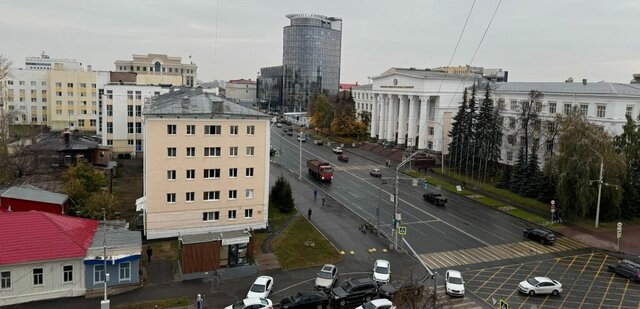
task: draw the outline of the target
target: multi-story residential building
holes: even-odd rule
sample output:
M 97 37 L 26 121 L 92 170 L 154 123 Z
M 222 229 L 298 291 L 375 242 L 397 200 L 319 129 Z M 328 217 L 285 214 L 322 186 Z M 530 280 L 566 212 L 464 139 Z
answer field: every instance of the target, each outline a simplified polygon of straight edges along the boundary
M 342 28 L 342 22 L 341 18 L 312 14 L 290 14 L 285 16 L 290 20 L 290 25 L 285 27 L 283 31 L 283 65 L 280 72 L 275 71 L 280 67 L 261 68 L 261 78 L 276 79 L 270 83 L 282 88 L 270 94 L 260 95 L 259 100 L 272 100 L 279 92 L 282 102 L 273 102 L 282 106 L 282 112 L 307 111 L 313 97 L 319 94 L 330 95 L 336 95 L 339 89 L 341 54 Z M 282 83 L 278 85 L 279 75 L 282 75 Z M 265 69 L 270 69 L 269 74 L 265 74 Z
M 356 105 L 356 112 L 366 111 L 371 113 L 370 137 L 383 141 L 405 145 L 410 148 L 425 149 L 439 153 L 444 149 L 447 154 L 448 134 L 451 127 L 452 117 L 456 113 L 464 88 L 472 85 L 475 80 L 467 75 L 449 74 L 428 69 L 402 68 L 391 68 L 378 76 L 372 77 L 372 84 L 354 87 L 352 91 Z
M 200 234 L 240 231 L 265 228 L 267 224 L 268 201 L 270 116 L 266 115 L 204 92 L 199 87 L 195 89 L 177 89 L 153 98 L 143 109 L 144 137 L 144 197 L 138 200 L 138 204 L 144 215 L 144 232 L 148 239 Z
M 115 72 L 134 72 L 138 74 L 137 84 L 141 85 L 148 84 L 157 85 L 166 83 L 168 79 L 173 79 L 170 85 L 177 86 L 183 86 L 194 87 L 197 79 L 197 66 L 193 62 L 187 63 L 182 63 L 182 57 L 172 57 L 161 54 L 149 54 L 145 55 L 133 55 L 133 60 L 115 60 Z
M 237 80 L 231 80 L 226 83 L 226 87 L 225 91 L 226 93 L 226 97 L 233 100 L 237 102 L 247 102 L 256 103 L 256 82 L 249 79 L 250 80 L 241 79 Z
M 26 70 L 18 69 L 12 71 L 8 79 L 4 81 L 6 90 L 7 108 L 13 118 L 13 123 L 20 124 L 48 125 L 49 116 L 49 71 Z
M 52 130 L 62 130 L 66 128 L 89 132 L 98 132 L 98 107 L 99 91 L 108 79 L 108 72 L 98 72 L 92 71 L 91 66 L 88 66 L 86 71 L 72 71 L 64 70 L 63 66 L 59 64 L 55 64 L 53 69 L 48 72 L 49 76 L 49 80 L 48 84 L 50 96 L 49 119 L 49 125 Z
M 590 83 L 583 79 L 582 83 L 564 82 L 522 82 L 492 83 L 491 86 L 494 98 L 503 108 L 502 113 L 504 117 L 504 133 L 503 148 L 501 152 L 502 163 L 515 164 L 519 140 L 518 133 L 518 113 L 522 103 L 528 101 L 529 91 L 536 90 L 542 92 L 543 96 L 538 107 L 539 121 L 533 124 L 534 128 L 534 138 L 532 142 L 538 146 L 540 158 L 555 151 L 554 146 L 557 142 L 557 138 L 555 122 L 557 115 L 563 115 L 568 113 L 575 107 L 590 122 L 600 126 L 612 136 L 621 134 L 628 114 L 636 120 L 640 110 L 640 85 L 603 82 Z
M 25 70 L 52 70 L 55 64 L 63 64 L 66 70 L 82 71 L 82 64 L 75 59 L 52 58 L 48 55 L 43 52 L 40 57 L 25 57 Z

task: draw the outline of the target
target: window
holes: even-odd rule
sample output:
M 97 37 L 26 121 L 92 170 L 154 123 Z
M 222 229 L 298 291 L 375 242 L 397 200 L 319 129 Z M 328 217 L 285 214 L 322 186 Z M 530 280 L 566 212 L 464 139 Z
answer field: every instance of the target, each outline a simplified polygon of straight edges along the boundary
M 553 133 L 555 130 L 555 123 L 551 121 L 547 122 L 547 132 L 549 133 Z
M 513 117 L 509 117 L 509 128 L 513 129 L 514 127 L 515 129 L 516 123 L 516 119 Z
M 91 127 L 95 127 L 96 125 L 96 119 L 90 119 L 90 125 Z
M 204 178 L 207 179 L 220 178 L 220 169 L 204 169 Z
M 127 142 L 128 145 L 134 145 L 134 140 L 130 139 L 128 139 Z
M 585 116 L 589 115 L 588 114 L 588 105 L 586 104 L 581 104 L 580 107 L 580 115 Z
M 515 144 L 516 139 L 515 135 L 509 135 L 508 134 L 507 139 L 508 144 L 513 145 Z
M 547 140 L 546 143 L 546 149 L 548 152 L 552 152 L 554 147 L 554 143 L 553 140 Z
M 73 83 L 67 83 L 67 87 L 69 88 L 73 88 Z
M 254 168 L 250 167 L 252 168 L 246 168 L 245 175 L 247 177 L 253 177 L 254 173 Z
M 606 117 L 606 106 L 604 105 L 598 105 L 597 108 L 597 116 L 598 118 L 602 118 Z
M 627 106 L 626 108 L 626 112 L 625 114 L 629 116 L 633 117 L 633 106 Z
M 246 189 L 245 192 L 245 198 L 248 199 L 252 199 L 254 196 L 254 189 Z
M 138 105 L 136 105 L 135 108 L 135 116 L 137 117 L 141 117 L 142 106 Z
M 167 180 L 176 180 L 176 170 L 168 170 L 167 173 Z M 133 144 L 133 140 L 132 143 L 130 144 Z
M 68 100 L 67 105 L 73 107 L 74 105 L 74 101 L 69 101 Z
M 507 161 L 512 161 L 513 159 L 513 152 L 510 152 L 510 151 L 506 153 L 506 157 Z
M 255 147 L 253 146 L 247 146 L 246 149 L 246 155 L 249 156 L 253 156 L 255 151 Z
M 136 133 L 141 134 L 142 132 L 142 124 L 141 122 L 137 122 L 135 123 Z
M 556 112 L 556 102 L 548 102 L 548 110 L 550 114 L 555 114 Z
M 113 145 L 113 140 L 109 139 L 107 141 L 107 145 L 109 145 L 109 146 Z
M 238 199 L 237 198 L 237 190 L 229 190 L 228 193 L 228 198 L 232 200 Z
M 237 176 L 238 169 L 236 168 L 230 168 L 229 171 L 229 177 L 232 178 L 236 178 Z
M 518 110 L 518 101 L 516 100 L 510 100 L 510 108 L 513 112 L 514 111 Z
M 86 88 L 86 83 L 80 83 L 80 88 Z
M 133 98 L 133 91 L 127 91 L 127 98 L 130 100 L 134 99 Z
M 67 265 L 63 266 L 63 283 L 72 283 L 73 281 L 73 265 Z
M 221 154 L 221 147 L 205 147 L 204 150 L 204 156 L 207 157 L 219 157 Z
M 252 218 L 253 216 L 253 209 L 245 209 L 244 212 L 244 217 L 247 218 Z
M 83 119 L 79 119 L 78 122 L 78 126 L 83 127 L 85 126 L 85 120 Z
M 11 272 L 9 271 L 2 271 L 4 272 L 0 272 L 0 289 L 7 289 L 11 288 Z
M 572 108 L 572 104 L 568 103 L 565 103 L 564 106 L 564 111 L 563 109 L 564 114 L 568 114 L 570 113 Z
M 8 85 L 12 85 L 15 83 L 11 80 L 10 80 L 8 81 L 7 82 Z
M 107 133 L 113 133 L 113 123 L 111 122 L 107 122 Z
M 189 157 L 194 157 L 195 155 L 195 147 L 187 147 L 186 150 L 186 156 Z
M 204 134 L 207 135 L 220 135 L 221 133 L 221 126 L 219 125 L 205 125 L 204 128 Z
M 238 127 L 237 125 L 234 125 L 230 126 L 230 135 L 238 135 Z
M 186 192 L 186 194 L 185 198 L 186 202 L 191 202 L 195 201 L 195 192 Z
M 195 133 L 195 125 L 187 125 L 186 128 L 186 134 L 189 135 L 194 135 Z
M 33 274 L 33 285 L 43 285 L 43 268 L 34 268 L 32 272 Z
M 174 193 L 167 193 L 166 195 L 166 199 L 167 203 L 175 203 L 176 201 L 176 194 Z
M 433 149 L 433 143 L 432 141 L 428 141 L 427 144 L 427 149 Z
M 105 272 L 104 265 L 102 264 L 97 264 L 95 265 L 94 266 L 94 276 L 93 278 L 94 284 L 97 283 L 101 283 L 105 282 Z
M 134 132 L 134 123 L 132 122 L 128 122 L 127 125 L 128 132 L 129 134 L 133 134 Z
M 62 97 L 62 92 L 60 91 L 56 91 L 56 96 L 60 97 L 61 95 Z
M 228 219 L 231 220 L 235 220 L 236 218 L 236 210 L 229 210 L 228 213 Z
M 195 178 L 195 169 L 189 169 L 187 170 L 186 171 L 186 179 L 189 180 L 194 180 Z
M 139 100 L 141 99 L 141 91 L 135 91 L 135 98 Z
M 167 156 L 170 157 L 176 157 L 177 153 L 177 152 L 175 147 L 168 147 L 167 150 Z
M 113 107 L 112 105 L 108 105 L 106 106 L 107 110 L 107 116 L 113 116 Z
M 56 84 L 56 87 L 62 87 L 62 83 L 60 82 L 56 82 L 55 86 Z
M 238 155 L 238 147 L 237 147 L 233 146 L 235 147 L 230 147 L 229 150 L 229 156 L 234 157 Z
M 248 136 L 249 135 L 254 135 L 255 133 L 255 126 L 251 125 L 248 125 L 246 131 Z
M 203 212 L 203 221 L 215 221 L 219 220 L 219 212 L 217 211 L 213 212 Z
M 428 127 L 428 135 L 433 136 L 434 134 L 434 127 Z
M 131 267 L 130 262 L 124 262 L 119 265 L 119 281 L 129 281 L 131 278 Z
M 216 201 L 220 199 L 220 191 L 206 191 L 204 192 L 203 193 L 203 200 L 206 201 Z
M 167 134 L 172 135 L 176 135 L 176 134 L 178 130 L 176 125 L 174 124 L 168 124 L 167 127 Z M 131 112 L 133 115 L 133 109 L 132 107 Z
M 71 96 L 69 97 L 74 96 L 74 92 L 70 91 L 68 93 L 67 91 L 67 96 Z

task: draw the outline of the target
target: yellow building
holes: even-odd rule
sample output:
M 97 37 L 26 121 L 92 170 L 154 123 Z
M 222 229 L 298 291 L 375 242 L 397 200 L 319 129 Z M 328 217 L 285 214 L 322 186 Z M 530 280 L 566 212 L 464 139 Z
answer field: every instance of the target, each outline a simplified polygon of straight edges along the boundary
M 240 232 L 252 229 L 261 229 L 267 227 L 268 207 L 270 117 L 266 115 L 225 100 L 208 93 L 203 93 L 201 88 L 191 89 L 183 88 L 155 97 L 143 109 L 144 135 L 144 197 L 137 202 L 144 215 L 144 232 L 148 239 L 215 233 Z
M 133 60 L 115 60 L 115 72 L 133 72 L 138 74 L 142 79 L 137 83 L 140 85 L 148 85 L 146 84 L 158 85 L 161 81 L 165 83 L 167 79 L 160 79 L 156 77 L 171 76 L 173 86 L 185 86 L 194 87 L 197 80 L 197 66 L 193 62 L 187 63 L 182 63 L 182 57 L 173 57 L 162 54 L 149 54 L 145 55 L 133 55 Z

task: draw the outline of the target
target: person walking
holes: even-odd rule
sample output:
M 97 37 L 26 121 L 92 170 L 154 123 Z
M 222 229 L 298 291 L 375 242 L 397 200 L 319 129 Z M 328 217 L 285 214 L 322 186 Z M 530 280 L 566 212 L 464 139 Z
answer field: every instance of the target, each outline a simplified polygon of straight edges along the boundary
M 323 196 L 322 199 L 322 204 L 323 208 L 325 206 L 325 202 L 326 200 Z
M 317 193 L 318 193 L 317 189 L 314 189 L 314 200 L 318 199 L 317 198 Z
M 148 262 L 151 262 L 152 253 L 153 253 L 151 248 L 152 247 L 148 246 L 146 252 L 148 258 Z
M 310 207 L 308 210 L 308 220 L 310 221 L 311 220 L 312 210 Z

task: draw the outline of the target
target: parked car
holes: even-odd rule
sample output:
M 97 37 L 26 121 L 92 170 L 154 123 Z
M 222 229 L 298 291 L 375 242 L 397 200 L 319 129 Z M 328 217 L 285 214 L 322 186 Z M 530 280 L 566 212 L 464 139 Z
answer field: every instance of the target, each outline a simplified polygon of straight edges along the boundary
M 386 260 L 385 260 L 380 259 L 375 261 L 373 269 L 373 278 L 376 282 L 377 284 L 381 284 L 388 283 L 390 280 L 390 263 Z
M 537 241 L 544 245 L 544 244 L 553 245 L 555 242 L 556 238 L 555 234 L 549 231 L 539 228 L 528 228 L 523 231 L 523 233 L 524 237 L 530 239 Z
M 393 299 L 398 291 L 403 288 L 404 284 L 403 282 L 397 280 L 384 284 L 379 287 L 379 295 L 386 298 L 391 299 Z
M 272 290 L 273 286 L 273 278 L 269 276 L 259 276 L 254 282 L 251 287 L 247 294 L 247 298 L 267 298 Z
M 294 133 L 292 129 L 289 129 L 289 131 L 287 131 L 287 135 L 289 136 L 293 136 Z
M 444 206 L 447 202 L 447 198 L 437 193 L 427 193 L 423 194 L 423 200 L 437 206 Z
M 359 279 L 350 279 L 346 281 L 340 286 L 332 289 L 331 296 L 331 302 L 340 306 L 344 306 L 348 304 L 367 302 L 377 295 L 377 287 L 375 282 L 370 278 L 361 278 Z
M 276 153 L 276 149 L 272 146 L 270 146 L 270 156 L 274 156 Z
M 331 150 L 335 153 L 338 154 L 342 154 L 343 152 L 342 148 L 340 147 L 335 147 Z
M 337 158 L 339 161 L 348 162 L 349 160 L 348 156 L 344 155 L 339 155 Z
M 280 305 L 281 309 L 308 308 L 327 308 L 329 302 L 329 298 L 327 294 L 323 291 L 302 291 L 281 300 Z
M 276 127 L 280 128 L 281 126 L 282 128 L 282 125 L 279 121 L 277 124 L 276 122 Z
M 464 281 L 460 272 L 455 270 L 447 270 L 445 274 L 445 288 L 446 294 L 453 296 L 464 296 L 465 289 L 464 288 Z
M 232 305 L 225 307 L 225 309 L 273 309 L 273 305 L 271 300 L 267 299 L 255 298 L 248 298 L 237 302 Z
M 624 260 L 619 262 L 616 264 L 610 264 L 607 266 L 608 270 L 622 276 L 630 279 L 635 282 L 640 282 L 640 265 L 629 261 Z
M 300 134 L 298 134 L 297 139 L 298 141 L 302 142 L 306 142 L 306 137 L 304 135 Z
M 394 309 L 396 308 L 390 300 L 382 298 L 383 299 L 378 299 L 372 300 L 356 308 L 357 309 Z
M 337 280 L 338 269 L 335 265 L 329 264 L 325 264 L 317 274 L 317 277 L 315 281 L 315 288 L 324 290 L 330 292 Z
M 323 141 L 319 139 L 315 139 L 314 142 L 315 145 L 323 145 Z
M 381 177 L 382 175 L 382 173 L 380 169 L 376 168 L 375 168 L 371 170 L 370 171 L 370 175 L 374 177 Z
M 519 291 L 525 294 L 532 296 L 536 294 L 551 294 L 555 296 L 562 292 L 562 284 L 559 282 L 546 277 L 533 277 L 521 282 L 518 286 Z

